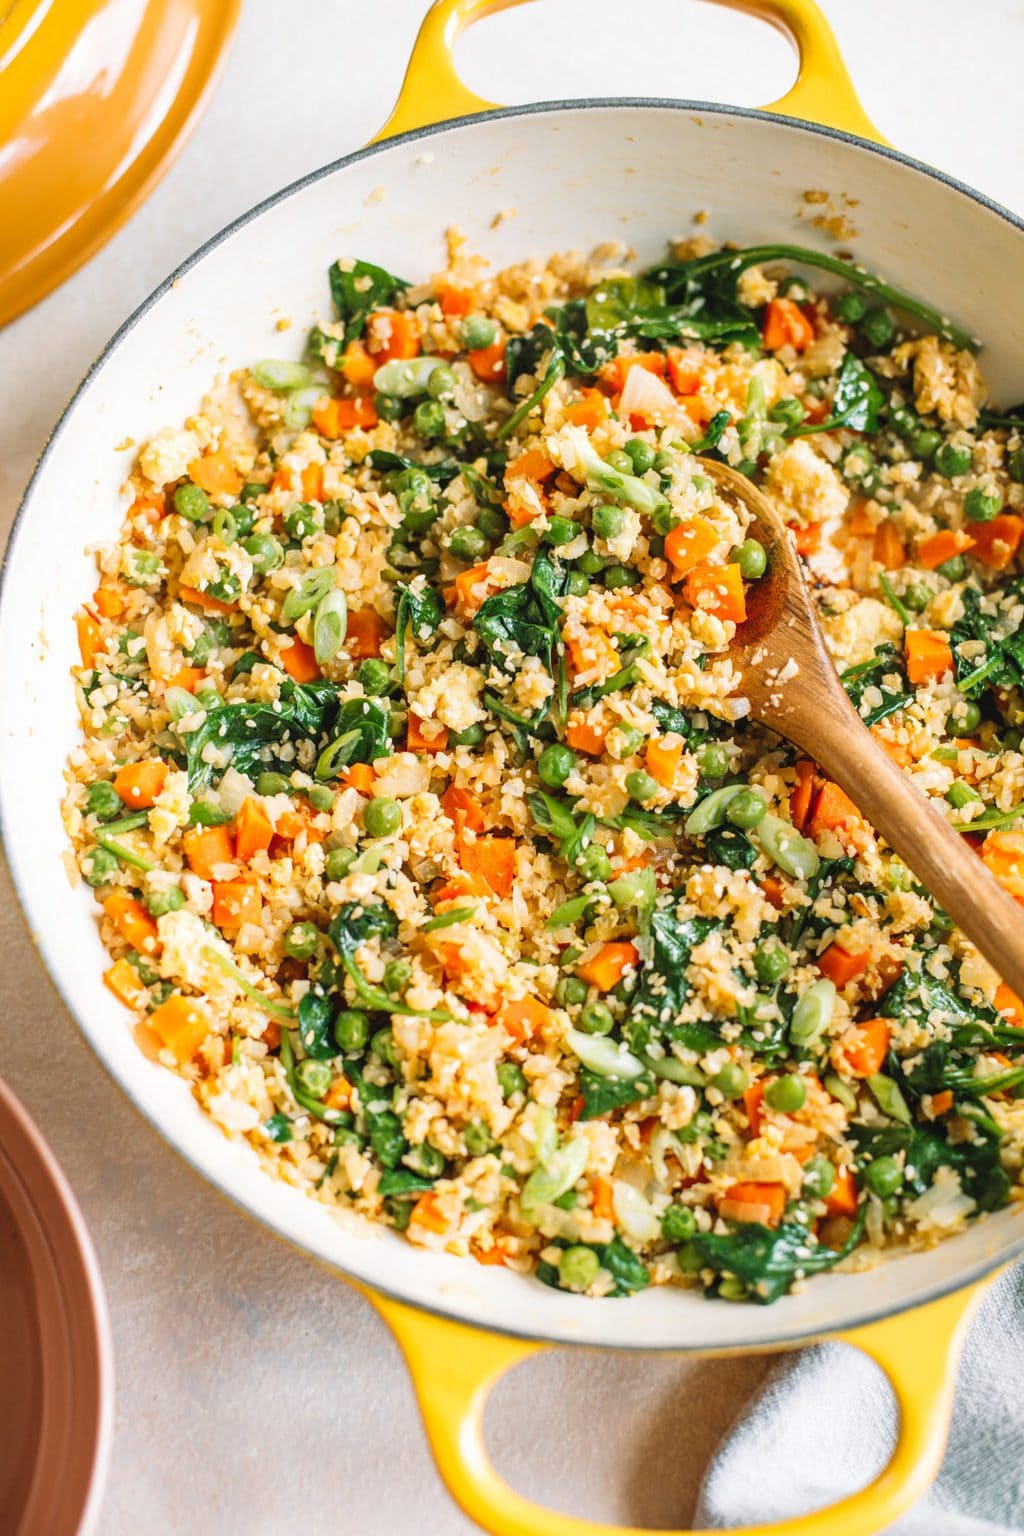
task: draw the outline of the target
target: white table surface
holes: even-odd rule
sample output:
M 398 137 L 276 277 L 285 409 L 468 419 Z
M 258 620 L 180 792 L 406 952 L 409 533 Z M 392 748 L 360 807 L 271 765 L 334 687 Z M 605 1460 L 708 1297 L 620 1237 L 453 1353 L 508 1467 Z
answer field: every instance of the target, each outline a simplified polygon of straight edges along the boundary
M 5 882 L 0 920 L 0 1069 L 37 1119 L 70 1176 L 94 1236 L 108 1291 L 117 1360 L 116 1434 L 102 1536 L 220 1536 L 306 1533 L 310 1536 L 464 1536 L 474 1528 L 449 1502 L 430 1461 L 398 1350 L 363 1299 L 247 1223 L 200 1182 L 131 1111 L 94 1061 L 44 978 Z M 395 94 L 424 0 L 249 0 L 214 100 L 187 149 L 148 203 L 85 269 L 0 336 L 0 516 L 6 529 L 37 454 L 66 399 L 110 333 L 164 275 L 219 226 L 286 182 L 364 142 L 381 125 Z M 706 1456 L 766 1367 L 760 1359 L 715 1364 L 557 1352 L 528 1365 L 498 1391 L 487 1423 L 498 1464 L 521 1490 L 582 1515 L 650 1525 L 686 1525 Z M 825 0 L 866 109 L 894 144 L 971 182 L 1010 207 L 1024 210 L 1023 107 L 1019 75 L 1024 39 L 1024 0 L 990 0 L 970 6 L 945 0 Z M 687 0 L 549 0 L 484 22 L 459 45 L 466 80 L 483 94 L 508 101 L 613 94 L 684 96 L 754 104 L 782 93 L 793 68 L 787 44 L 754 21 Z

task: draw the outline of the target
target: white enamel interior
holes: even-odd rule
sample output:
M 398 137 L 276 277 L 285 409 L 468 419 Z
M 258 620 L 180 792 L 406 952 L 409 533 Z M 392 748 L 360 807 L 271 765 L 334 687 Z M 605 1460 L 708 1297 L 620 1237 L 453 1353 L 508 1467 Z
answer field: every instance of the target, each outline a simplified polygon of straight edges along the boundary
M 325 268 L 339 254 L 360 254 L 417 280 L 442 266 L 443 229 L 456 224 L 475 248 L 497 263 L 623 237 L 644 261 L 660 257 L 666 237 L 694 231 L 694 212 L 709 209 L 708 233 L 745 243 L 779 240 L 830 245 L 800 214 L 808 188 L 847 194 L 858 233 L 849 246 L 870 268 L 941 307 L 988 341 L 985 366 L 1004 404 L 1024 396 L 1024 309 L 1015 283 L 1023 237 L 1008 216 L 914 166 L 855 143 L 779 120 L 677 104 L 617 103 L 501 114 L 394 142 L 334 168 L 281 196 L 212 246 L 128 324 L 87 379 L 57 431 L 30 488 L 7 558 L 0 623 L 0 806 L 9 861 L 42 956 L 89 1043 L 137 1106 L 192 1165 L 261 1221 L 323 1261 L 393 1295 L 485 1326 L 562 1341 L 630 1347 L 740 1348 L 830 1331 L 906 1306 L 979 1275 L 1024 1246 L 1024 1226 L 1015 1208 L 986 1219 L 931 1253 L 898 1258 L 863 1276 L 825 1276 L 771 1308 L 734 1306 L 662 1288 L 621 1303 L 583 1301 L 495 1268 L 424 1252 L 387 1233 L 354 1237 L 321 1207 L 264 1174 L 247 1146 L 231 1143 L 201 1114 L 182 1081 L 146 1060 L 133 1042 L 126 1013 L 105 989 L 92 894 L 70 889 L 62 868 L 61 767 L 78 731 L 68 670 L 76 658 L 72 612 L 96 585 L 85 546 L 115 535 L 122 515 L 121 486 L 135 442 L 192 412 L 217 371 L 268 355 L 298 354 L 307 324 L 329 312 Z M 282 312 L 295 322 L 286 334 L 275 329 Z

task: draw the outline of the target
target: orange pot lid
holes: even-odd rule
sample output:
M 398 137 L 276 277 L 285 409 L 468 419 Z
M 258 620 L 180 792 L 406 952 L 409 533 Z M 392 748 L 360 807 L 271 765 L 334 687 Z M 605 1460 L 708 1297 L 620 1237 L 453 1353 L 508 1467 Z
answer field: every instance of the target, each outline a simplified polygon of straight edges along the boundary
M 136 208 L 170 164 L 196 120 L 222 60 L 239 12 L 239 0 L 62 0 L 17 0 L 0 10 L 0 204 L 0 325 L 40 299 L 104 244 Z

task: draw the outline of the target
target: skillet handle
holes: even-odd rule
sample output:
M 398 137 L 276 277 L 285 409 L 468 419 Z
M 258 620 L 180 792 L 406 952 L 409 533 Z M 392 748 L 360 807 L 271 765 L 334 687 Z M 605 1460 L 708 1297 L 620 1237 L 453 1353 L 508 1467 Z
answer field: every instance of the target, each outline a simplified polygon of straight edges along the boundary
M 433 1454 L 449 1491 L 468 1516 L 492 1536 L 660 1536 L 656 1531 L 594 1523 L 552 1511 L 518 1495 L 493 1469 L 483 1438 L 483 1412 L 491 1388 L 506 1371 L 537 1353 L 546 1345 L 478 1330 L 401 1304 L 368 1290 L 367 1295 L 396 1336 L 409 1368 Z M 836 1504 L 796 1519 L 717 1531 L 717 1536 L 873 1536 L 893 1523 L 929 1486 L 941 1462 L 949 1427 L 957 1365 L 968 1322 L 985 1288 L 984 1283 L 918 1308 L 834 1337 L 862 1349 L 884 1370 L 894 1388 L 901 1426 L 892 1460 L 871 1485 Z
M 856 95 L 830 25 L 814 0 L 711 0 L 748 13 L 773 25 L 796 47 L 799 63 L 798 77 L 789 92 L 762 110 L 838 129 L 878 143 L 886 143 L 865 114 Z M 372 143 L 450 119 L 490 110 L 495 106 L 465 87 L 454 67 L 453 50 L 459 34 L 472 23 L 524 0 L 434 0 L 421 24 L 396 105 Z

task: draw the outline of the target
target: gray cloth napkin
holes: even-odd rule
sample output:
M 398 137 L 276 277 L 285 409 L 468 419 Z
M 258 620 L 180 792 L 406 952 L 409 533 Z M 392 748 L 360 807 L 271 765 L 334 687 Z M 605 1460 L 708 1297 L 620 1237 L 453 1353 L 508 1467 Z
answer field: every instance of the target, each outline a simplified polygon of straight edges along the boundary
M 858 1350 L 825 1343 L 782 1358 L 720 1445 L 705 1477 L 695 1525 L 714 1527 L 787 1519 L 835 1501 L 872 1481 L 889 1457 L 895 1436 L 896 1409 L 885 1376 Z M 1024 1531 L 1024 1264 L 999 1278 L 986 1295 L 970 1328 L 960 1366 L 950 1438 L 940 1474 L 929 1493 L 889 1530 L 892 1536 L 1005 1536 Z

